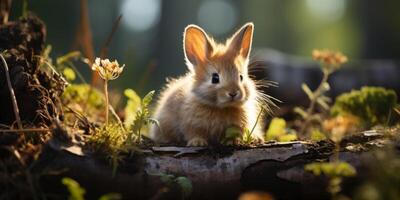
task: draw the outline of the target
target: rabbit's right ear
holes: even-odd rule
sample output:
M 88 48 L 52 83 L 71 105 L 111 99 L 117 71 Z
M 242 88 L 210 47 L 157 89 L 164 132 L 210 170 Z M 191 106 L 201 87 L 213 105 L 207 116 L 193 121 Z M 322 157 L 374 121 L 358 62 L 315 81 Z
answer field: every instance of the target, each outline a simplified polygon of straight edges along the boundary
M 199 27 L 195 25 L 188 25 L 185 29 L 184 34 L 183 45 L 185 57 L 186 61 L 190 63 L 193 67 L 195 67 L 200 64 L 205 62 L 208 58 L 211 53 L 213 48 L 211 43 L 207 35 L 204 30 Z

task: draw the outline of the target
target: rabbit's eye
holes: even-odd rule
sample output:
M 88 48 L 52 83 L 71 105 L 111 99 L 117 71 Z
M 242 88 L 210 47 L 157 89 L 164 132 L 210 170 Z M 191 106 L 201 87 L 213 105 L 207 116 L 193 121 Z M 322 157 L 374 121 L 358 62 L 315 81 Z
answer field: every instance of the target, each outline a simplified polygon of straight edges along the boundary
M 213 73 L 212 76 L 212 84 L 216 84 L 219 83 L 219 75 L 217 73 Z
M 238 76 L 240 77 L 240 81 L 243 81 L 243 76 L 242 75 Z

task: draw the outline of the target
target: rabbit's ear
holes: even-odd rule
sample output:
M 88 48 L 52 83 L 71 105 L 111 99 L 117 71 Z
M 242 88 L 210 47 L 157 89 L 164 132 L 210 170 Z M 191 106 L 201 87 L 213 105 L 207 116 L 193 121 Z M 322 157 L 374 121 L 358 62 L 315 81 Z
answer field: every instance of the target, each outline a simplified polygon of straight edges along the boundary
M 228 53 L 229 53 L 234 56 L 240 55 L 244 57 L 244 58 L 248 58 L 250 54 L 252 43 L 254 24 L 250 22 L 248 23 L 247 23 L 243 26 L 231 37 L 228 49 Z
M 185 29 L 183 43 L 184 52 L 187 63 L 188 62 L 194 66 L 201 64 L 199 63 L 204 63 L 212 52 L 213 48 L 211 43 L 207 35 L 204 30 L 199 27 L 195 25 L 188 25 Z

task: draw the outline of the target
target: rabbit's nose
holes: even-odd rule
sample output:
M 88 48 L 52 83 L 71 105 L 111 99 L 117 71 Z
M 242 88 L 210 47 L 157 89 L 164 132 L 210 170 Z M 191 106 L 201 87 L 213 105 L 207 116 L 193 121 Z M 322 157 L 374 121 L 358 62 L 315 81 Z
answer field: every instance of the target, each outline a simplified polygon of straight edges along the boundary
M 233 92 L 229 92 L 229 96 L 232 98 L 236 97 L 238 93 L 239 92 L 235 91 Z

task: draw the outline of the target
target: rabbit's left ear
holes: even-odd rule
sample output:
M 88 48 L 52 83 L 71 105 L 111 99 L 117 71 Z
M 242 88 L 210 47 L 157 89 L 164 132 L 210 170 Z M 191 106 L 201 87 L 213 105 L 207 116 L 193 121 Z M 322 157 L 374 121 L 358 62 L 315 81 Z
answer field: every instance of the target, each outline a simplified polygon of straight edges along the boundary
M 209 38 L 205 31 L 201 28 L 199 26 L 193 25 L 188 25 L 185 29 L 184 35 L 183 46 L 185 56 L 186 60 L 190 62 L 195 68 L 199 65 L 207 61 L 207 60 L 212 52 L 213 48 Z
M 248 23 L 247 23 L 243 26 L 231 37 L 228 49 L 228 52 L 235 56 L 240 55 L 244 57 L 244 58 L 248 58 L 250 54 L 252 43 L 254 24 L 250 22 Z

